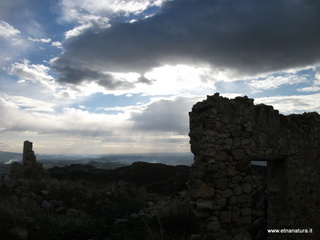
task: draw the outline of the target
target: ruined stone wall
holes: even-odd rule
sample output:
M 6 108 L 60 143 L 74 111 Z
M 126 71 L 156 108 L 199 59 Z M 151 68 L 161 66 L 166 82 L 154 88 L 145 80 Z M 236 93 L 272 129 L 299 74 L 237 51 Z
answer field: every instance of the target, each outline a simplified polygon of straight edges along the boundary
M 316 113 L 284 116 L 270 106 L 264 105 L 254 105 L 253 100 L 246 97 L 238 97 L 234 99 L 222 98 L 218 93 L 213 96 L 208 96 L 207 99 L 194 105 L 190 117 L 190 138 L 191 150 L 195 157 L 192 169 L 192 178 L 190 182 L 190 195 L 193 201 L 195 212 L 200 221 L 200 229 L 203 239 L 231 239 L 240 234 L 252 238 L 251 227 L 254 213 L 252 209 L 252 186 L 255 184 L 252 179 L 251 166 L 250 160 L 257 158 L 269 158 L 268 165 L 268 227 L 279 228 L 306 227 L 320 230 L 320 226 L 316 218 L 319 214 L 319 189 L 316 184 L 319 183 L 320 158 L 319 151 L 320 138 L 319 134 L 320 126 L 320 116 Z M 269 239 L 278 237 L 269 235 Z M 315 232 L 312 236 L 316 236 Z
M 17 179 L 21 178 L 28 179 L 40 180 L 41 179 L 46 179 L 50 178 L 50 176 L 47 171 L 43 168 L 42 164 L 36 161 L 36 157 L 33 150 L 33 143 L 27 140 L 28 141 L 24 141 L 23 149 L 23 153 L 22 164 L 15 162 L 11 164 L 10 173 L 10 177 Z
M 22 162 L 24 166 L 28 166 L 33 165 L 36 163 L 36 157 L 33 150 L 33 143 L 27 140 L 25 142 L 24 140 L 23 153 L 23 157 Z

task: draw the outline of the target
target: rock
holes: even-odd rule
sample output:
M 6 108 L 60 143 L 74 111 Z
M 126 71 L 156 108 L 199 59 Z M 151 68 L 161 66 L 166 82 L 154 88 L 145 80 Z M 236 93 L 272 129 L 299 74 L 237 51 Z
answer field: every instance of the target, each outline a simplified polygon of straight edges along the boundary
M 215 155 L 215 160 L 220 161 L 224 161 L 228 160 L 229 157 L 228 154 L 224 151 L 220 152 L 219 153 Z
M 242 216 L 247 216 L 252 214 L 252 209 L 250 208 L 245 208 L 240 210 Z
M 46 196 L 49 195 L 49 191 L 47 190 L 42 190 L 41 193 Z
M 237 175 L 232 178 L 232 183 L 238 184 L 236 183 L 238 183 L 243 179 L 240 175 Z
M 128 219 L 116 219 L 115 221 L 115 225 L 116 225 L 128 222 Z
M 232 155 L 235 161 L 236 160 L 244 160 L 246 158 L 246 154 L 245 149 L 237 148 L 233 149 L 232 150 Z
M 226 178 L 222 178 L 214 180 L 215 187 L 218 189 L 223 190 L 227 189 L 228 185 L 228 179 Z
M 4 178 L 4 186 L 8 188 L 14 188 L 16 185 L 16 181 L 8 176 L 6 175 Z
M 199 209 L 213 209 L 213 205 L 211 201 L 207 201 L 199 200 L 196 204 Z
M 240 195 L 237 197 L 238 201 L 238 203 L 246 203 L 250 201 L 251 197 L 251 195 L 249 194 L 244 194 Z
M 20 239 L 24 240 L 28 238 L 28 233 L 26 229 L 16 226 L 17 227 L 14 227 L 11 231 L 11 233 L 19 239 Z
M 261 217 L 265 216 L 265 212 L 263 211 L 257 211 L 256 214 L 256 216 Z
M 246 236 L 242 234 L 238 234 L 238 235 L 231 239 L 234 240 L 249 240 L 252 238 L 249 238 Z
M 235 195 L 239 195 L 242 194 L 242 188 L 239 186 L 235 188 L 234 187 L 233 191 Z
M 193 197 L 208 198 L 213 197 L 215 193 L 213 188 L 209 186 L 209 185 L 205 183 L 200 183 L 202 184 L 198 185 L 199 186 L 196 191 L 190 191 L 190 195 L 195 196 Z
M 27 224 L 32 224 L 36 221 L 31 217 L 25 217 L 24 220 Z
M 202 240 L 202 239 L 201 235 L 196 234 L 192 234 L 189 238 L 188 240 Z
M 79 215 L 80 210 L 75 209 L 73 208 L 69 208 L 68 210 L 67 208 L 66 215 L 69 216 L 75 216 Z
M 217 232 L 221 229 L 221 225 L 219 221 L 213 221 L 215 222 L 210 222 L 207 224 L 207 228 L 208 230 L 213 232 Z
M 241 185 L 242 191 L 244 193 L 251 193 L 251 189 L 252 189 L 250 184 L 248 183 L 243 183 L 245 184 Z
M 138 218 L 139 216 L 139 214 L 135 213 L 133 213 L 128 217 L 133 218 Z
M 216 200 L 216 204 L 221 208 L 225 206 L 226 204 L 226 198 L 220 198 Z
M 51 209 L 52 207 L 52 206 L 48 201 L 44 200 L 43 200 L 41 204 L 41 207 L 45 209 Z
M 229 223 L 231 222 L 232 212 L 230 211 L 221 211 L 220 214 L 220 219 L 222 223 Z
M 222 190 L 221 196 L 224 198 L 228 198 L 232 196 L 233 195 L 233 191 L 231 189 L 227 189 L 223 191 Z
M 232 206 L 236 204 L 237 202 L 237 198 L 234 196 L 233 196 L 229 198 L 228 203 Z
M 239 161 L 241 162 L 237 162 L 235 165 L 235 169 L 236 167 L 237 171 L 244 173 L 251 174 L 251 170 L 250 163 L 247 161 Z
M 251 223 L 251 217 L 245 216 L 247 217 L 240 217 L 233 220 L 237 225 L 246 225 Z
M 123 180 L 119 180 L 121 181 L 118 181 L 117 185 L 120 186 L 125 186 L 129 184 L 125 181 Z

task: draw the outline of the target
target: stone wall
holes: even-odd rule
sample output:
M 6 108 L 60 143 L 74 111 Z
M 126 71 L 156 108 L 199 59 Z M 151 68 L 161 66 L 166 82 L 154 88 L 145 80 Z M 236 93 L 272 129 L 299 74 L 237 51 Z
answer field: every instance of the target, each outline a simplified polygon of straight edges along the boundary
M 316 184 L 320 182 L 319 174 L 320 166 L 320 117 L 317 113 L 283 116 L 271 106 L 263 105 L 254 105 L 253 100 L 246 97 L 239 97 L 232 99 L 221 97 L 218 93 L 194 105 L 190 114 L 190 138 L 191 150 L 194 155 L 194 161 L 189 189 L 196 215 L 199 219 L 202 239 L 231 239 L 237 236 L 243 235 L 249 238 L 256 238 L 251 231 L 253 215 L 252 188 L 255 183 L 252 178 L 251 165 L 251 160 L 263 159 L 268 161 L 268 228 L 313 228 L 314 233 L 309 235 L 291 234 L 289 239 L 300 239 L 304 236 L 308 239 L 320 239 L 317 232 L 320 226 L 316 216 L 320 216 L 320 207 L 319 203 L 320 191 Z M 268 239 L 275 239 L 281 236 L 274 234 L 269 234 Z

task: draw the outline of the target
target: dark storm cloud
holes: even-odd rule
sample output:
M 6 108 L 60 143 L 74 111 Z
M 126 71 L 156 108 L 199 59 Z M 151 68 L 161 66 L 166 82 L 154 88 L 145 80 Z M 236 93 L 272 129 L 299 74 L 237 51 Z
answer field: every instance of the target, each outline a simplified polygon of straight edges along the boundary
M 53 66 L 61 76 L 60 81 L 79 82 L 68 78 L 68 69 L 89 69 L 95 71 L 138 72 L 142 74 L 154 67 L 166 64 L 198 64 L 205 63 L 217 67 L 231 69 L 241 74 L 250 75 L 296 67 L 300 67 L 316 63 L 320 58 L 320 1 L 314 0 L 175 0 L 164 3 L 159 14 L 143 20 L 132 23 L 118 23 L 107 29 L 97 31 L 92 29 L 72 39 L 66 47 L 66 51 L 55 62 Z M 63 68 L 66 72 L 60 72 Z
M 63 83 L 70 83 L 77 84 L 86 81 L 94 81 L 98 83 L 99 85 L 104 87 L 108 89 L 129 89 L 133 87 L 133 83 L 128 82 L 114 78 L 111 74 L 105 73 L 103 73 L 84 68 L 82 69 L 75 69 L 68 66 L 64 66 L 66 67 L 56 69 L 60 74 L 60 78 L 57 80 Z
M 152 131 L 156 132 L 159 131 L 172 132 L 184 135 L 188 133 L 188 114 L 195 100 L 181 97 L 174 100 L 161 100 L 153 103 L 149 105 L 147 109 L 140 113 L 132 113 L 131 118 L 134 122 L 134 130 Z

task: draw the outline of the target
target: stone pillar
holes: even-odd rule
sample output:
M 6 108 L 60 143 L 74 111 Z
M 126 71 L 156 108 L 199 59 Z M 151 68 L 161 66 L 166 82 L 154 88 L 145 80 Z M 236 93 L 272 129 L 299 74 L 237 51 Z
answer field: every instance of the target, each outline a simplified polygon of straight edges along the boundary
M 10 176 L 14 178 L 34 179 L 35 180 L 46 179 L 50 178 L 50 176 L 47 171 L 43 168 L 42 164 L 36 161 L 36 157 L 33 150 L 33 143 L 27 140 L 24 142 L 23 149 L 23 153 L 22 164 L 18 163 L 13 163 L 11 166 L 10 172 Z
M 23 161 L 22 161 L 24 166 L 31 166 L 36 164 L 36 157 L 33 150 L 33 143 L 27 140 L 24 142 L 23 153 Z

